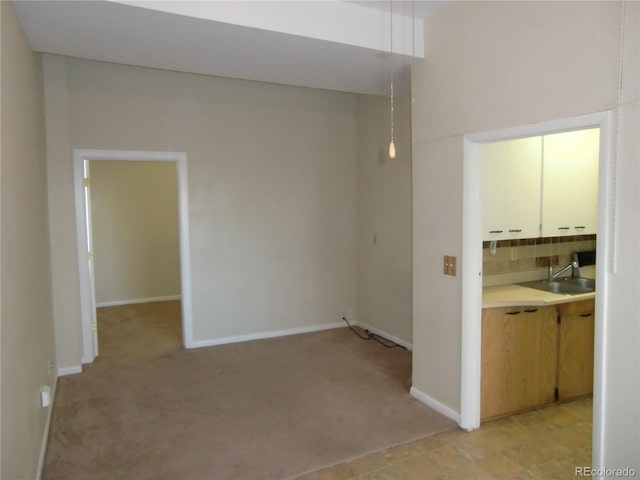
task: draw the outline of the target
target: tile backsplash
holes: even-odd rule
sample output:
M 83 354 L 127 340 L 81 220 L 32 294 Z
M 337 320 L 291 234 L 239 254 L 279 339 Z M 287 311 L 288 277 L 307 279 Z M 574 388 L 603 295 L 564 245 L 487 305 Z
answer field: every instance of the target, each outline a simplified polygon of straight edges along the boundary
M 579 251 L 596 250 L 596 234 L 592 235 L 585 235 L 558 237 L 547 237 L 511 240 L 498 240 L 494 256 L 490 254 L 490 241 L 483 241 L 483 277 L 494 275 L 509 274 L 539 270 L 546 271 L 549 265 L 568 265 L 572 260 L 571 253 Z

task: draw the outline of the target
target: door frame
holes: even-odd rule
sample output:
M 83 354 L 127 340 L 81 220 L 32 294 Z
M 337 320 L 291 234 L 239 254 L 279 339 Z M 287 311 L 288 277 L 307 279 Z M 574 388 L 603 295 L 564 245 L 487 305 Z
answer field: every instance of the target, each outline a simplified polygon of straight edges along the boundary
M 183 344 L 184 348 L 193 348 L 193 337 L 189 235 L 187 163 L 187 153 L 180 152 L 73 149 L 74 188 L 78 253 L 78 265 L 80 285 L 82 356 L 82 363 L 92 363 L 97 354 L 97 334 L 92 329 L 96 309 L 93 270 L 90 266 L 88 256 L 89 248 L 87 236 L 88 222 L 87 204 L 84 183 L 84 161 L 104 160 L 129 161 L 164 161 L 176 163 L 178 212 L 179 247 L 181 282 L 181 297 Z
M 613 115 L 611 111 L 601 112 L 516 127 L 464 135 L 463 185 L 462 314 L 462 333 L 460 426 L 467 431 L 480 427 L 481 359 L 482 262 L 482 249 L 479 144 L 591 127 L 600 127 L 600 146 L 598 196 L 598 218 L 597 241 L 599 254 L 596 261 L 597 278 L 594 359 L 593 459 L 597 460 L 603 451 L 603 413 L 606 401 L 605 382 L 605 338 L 607 327 L 608 274 L 615 273 L 615 203 L 616 161 L 613 126 Z

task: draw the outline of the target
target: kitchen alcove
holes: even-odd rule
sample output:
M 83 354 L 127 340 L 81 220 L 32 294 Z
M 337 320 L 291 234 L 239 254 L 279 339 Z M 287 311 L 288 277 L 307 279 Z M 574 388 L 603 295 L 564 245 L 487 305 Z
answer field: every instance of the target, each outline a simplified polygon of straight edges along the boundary
M 607 233 L 610 229 L 607 219 L 610 214 L 608 206 L 611 202 L 611 191 L 608 187 L 608 179 L 612 178 L 612 136 L 611 132 L 612 118 L 611 112 L 598 113 L 467 135 L 464 136 L 463 192 L 462 279 L 461 373 L 460 426 L 464 429 L 471 430 L 480 427 L 481 353 L 481 322 L 483 278 L 482 253 L 483 228 L 481 186 L 482 171 L 480 162 L 482 145 L 494 142 L 580 130 L 599 129 L 597 215 L 598 250 L 607 252 L 612 239 Z M 601 333 L 607 322 L 602 301 L 598 300 L 607 289 L 607 279 L 605 273 L 610 269 L 611 259 L 609 255 L 599 255 L 597 262 L 597 280 L 598 288 L 596 296 L 595 327 L 594 394 L 596 398 L 601 387 L 603 359 L 600 354 L 603 341 Z M 600 416 L 594 402 L 594 429 L 599 428 Z

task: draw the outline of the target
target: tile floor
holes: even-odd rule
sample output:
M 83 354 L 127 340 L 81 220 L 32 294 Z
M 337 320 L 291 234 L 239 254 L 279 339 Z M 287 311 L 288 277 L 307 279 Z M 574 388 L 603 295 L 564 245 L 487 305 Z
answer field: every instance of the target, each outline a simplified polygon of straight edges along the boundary
M 542 479 L 546 480 L 575 478 L 575 467 L 591 465 L 592 399 L 586 398 L 563 404 L 559 404 L 522 414 L 485 423 L 482 428 L 469 433 L 455 429 L 418 441 L 309 474 L 300 478 L 306 480 L 399 480 L 508 479 L 512 480 L 529 479 Z

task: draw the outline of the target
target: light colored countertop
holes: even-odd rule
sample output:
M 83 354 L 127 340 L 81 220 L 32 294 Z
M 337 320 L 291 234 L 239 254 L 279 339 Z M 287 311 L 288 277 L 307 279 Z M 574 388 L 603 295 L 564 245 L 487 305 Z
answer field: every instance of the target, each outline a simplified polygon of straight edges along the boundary
M 482 303 L 483 308 L 536 305 L 541 306 L 572 302 L 591 299 L 595 298 L 595 292 L 581 294 L 569 295 L 547 292 L 514 284 L 508 284 L 497 286 L 487 287 L 483 288 Z

